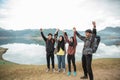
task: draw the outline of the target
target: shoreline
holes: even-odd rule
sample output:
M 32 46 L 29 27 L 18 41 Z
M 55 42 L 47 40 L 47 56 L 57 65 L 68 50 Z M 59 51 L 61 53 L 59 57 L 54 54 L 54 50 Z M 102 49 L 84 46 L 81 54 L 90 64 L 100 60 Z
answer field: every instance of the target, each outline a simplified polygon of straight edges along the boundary
M 6 51 L 8 50 L 8 48 L 4 48 L 0 47 L 0 60 L 4 60 L 2 57 L 3 54 L 7 52 Z
M 0 65 L 5 64 L 16 64 L 18 63 L 11 62 L 4 59 L 3 59 L 2 55 L 6 53 L 8 49 L 9 48 L 6 48 L 0 47 Z

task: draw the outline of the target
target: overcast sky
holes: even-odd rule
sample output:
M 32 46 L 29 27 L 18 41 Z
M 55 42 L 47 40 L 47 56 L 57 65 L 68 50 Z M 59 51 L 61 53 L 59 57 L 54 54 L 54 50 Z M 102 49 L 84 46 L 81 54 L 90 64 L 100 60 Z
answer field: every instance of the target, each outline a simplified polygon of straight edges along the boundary
M 120 26 L 120 0 L 0 0 L 0 27 L 7 29 L 19 30 L 24 29 L 38 29 L 42 27 L 43 28 L 54 28 L 67 29 L 71 29 L 75 26 L 78 30 L 84 30 L 90 28 L 92 28 L 91 21 L 96 21 L 98 30 L 104 29 L 105 27 L 110 26 L 114 26 L 112 27 L 119 26 Z

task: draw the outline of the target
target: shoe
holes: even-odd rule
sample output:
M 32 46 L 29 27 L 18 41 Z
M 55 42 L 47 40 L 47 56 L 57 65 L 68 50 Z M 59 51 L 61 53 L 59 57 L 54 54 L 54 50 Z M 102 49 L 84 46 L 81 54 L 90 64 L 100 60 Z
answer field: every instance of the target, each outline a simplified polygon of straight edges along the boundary
M 67 75 L 70 76 L 71 74 L 71 72 L 68 72 Z
M 78 74 L 75 72 L 73 72 L 73 75 L 76 76 Z
M 49 72 L 50 70 L 51 69 L 47 69 L 46 72 Z
M 63 73 L 67 72 L 65 71 L 67 70 L 63 69 Z
M 58 69 L 58 74 L 60 71 L 60 69 Z
M 52 69 L 53 72 L 55 72 L 55 69 Z
M 88 77 L 87 76 L 84 76 L 80 77 L 80 79 L 88 79 Z

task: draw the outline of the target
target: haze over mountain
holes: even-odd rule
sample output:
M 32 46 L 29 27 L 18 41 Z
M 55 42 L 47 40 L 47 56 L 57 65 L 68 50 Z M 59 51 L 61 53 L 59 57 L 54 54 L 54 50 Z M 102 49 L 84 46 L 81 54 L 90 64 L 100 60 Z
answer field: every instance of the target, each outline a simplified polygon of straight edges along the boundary
M 21 39 L 25 38 L 23 39 L 28 38 L 33 39 L 33 36 L 35 41 L 36 39 L 36 37 L 40 37 L 41 36 L 40 33 L 39 29 L 32 29 L 18 30 L 6 30 L 2 28 L 0 28 L 0 37 L 4 37 L 9 38 L 7 37 L 14 39 L 19 38 L 23 38 Z M 98 31 L 98 35 L 102 36 L 101 37 L 101 42 L 106 43 L 104 44 L 110 45 L 115 44 L 116 45 L 120 45 L 120 34 L 119 30 L 120 32 L 120 27 L 118 26 L 116 27 L 107 27 L 104 29 L 100 31 Z M 54 34 L 56 30 L 55 28 L 51 29 L 52 28 L 48 29 L 44 29 L 43 31 L 46 36 L 47 36 L 48 33 L 50 33 Z M 71 30 L 67 30 L 66 28 L 65 33 L 66 31 L 69 37 L 73 35 L 73 31 Z M 81 34 L 84 35 L 84 31 L 77 31 Z M 59 35 L 63 34 L 62 33 L 61 29 L 59 32 Z M 80 41 L 79 38 L 78 41 Z

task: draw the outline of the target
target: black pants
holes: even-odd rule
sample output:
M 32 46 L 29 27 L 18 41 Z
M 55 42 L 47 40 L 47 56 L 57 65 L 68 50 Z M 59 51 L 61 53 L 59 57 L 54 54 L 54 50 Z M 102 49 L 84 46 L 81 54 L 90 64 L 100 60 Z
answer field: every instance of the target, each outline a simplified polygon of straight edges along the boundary
M 75 55 L 69 55 L 68 53 L 67 57 L 68 63 L 68 69 L 70 73 L 71 71 L 71 61 L 72 59 L 73 68 L 74 66 L 74 70 L 76 73 L 76 68 L 75 59 Z
M 46 54 L 47 64 L 47 68 L 50 69 L 50 59 L 51 57 L 52 65 L 52 69 L 54 69 L 54 53 L 48 53 Z
M 90 80 L 93 80 L 93 74 L 91 66 L 92 60 L 92 55 L 90 54 L 86 55 L 82 55 L 82 66 L 84 71 L 84 75 L 87 76 L 87 72 L 88 73 Z

